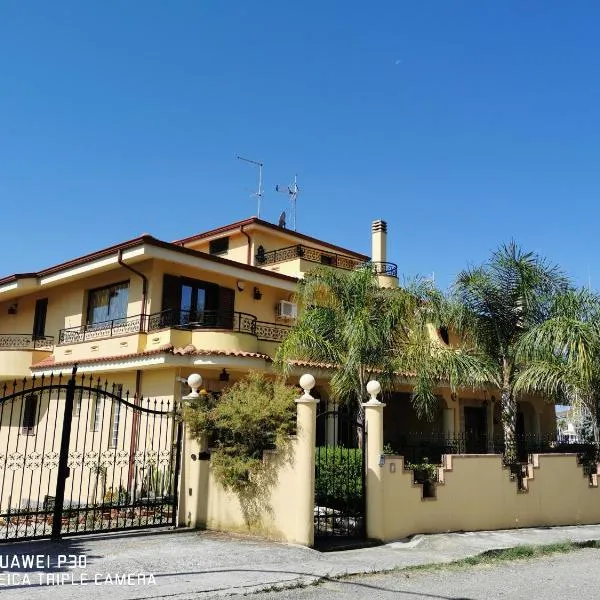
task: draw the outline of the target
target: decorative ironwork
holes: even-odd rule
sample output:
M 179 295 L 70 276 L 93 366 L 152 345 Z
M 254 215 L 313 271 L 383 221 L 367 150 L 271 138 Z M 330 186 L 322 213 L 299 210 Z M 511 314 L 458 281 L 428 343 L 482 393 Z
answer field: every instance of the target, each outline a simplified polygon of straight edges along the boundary
M 118 336 L 138 333 L 144 330 L 144 315 L 136 315 L 136 316 L 95 323 L 91 323 L 77 327 L 66 328 L 59 331 L 58 345 L 70 344 L 109 338 Z
M 256 321 L 255 334 L 258 340 L 263 340 L 281 342 L 288 334 L 291 328 L 290 326 L 260 321 Z
M 28 334 L 0 334 L 0 350 L 4 349 L 17 350 L 31 350 L 52 351 L 54 346 L 54 336 L 35 336 Z
M 75 379 L 75 369 L 71 378 L 67 381 L 60 376 L 39 377 L 0 385 L 0 428 L 3 432 L 0 450 L 0 540 L 29 539 L 61 535 L 176 525 L 177 485 L 181 461 L 182 425 L 168 400 L 133 398 L 122 394 L 119 386 L 113 386 L 89 376 Z M 36 422 L 27 435 L 21 435 L 24 401 L 31 403 L 33 397 L 37 403 Z
M 337 410 L 322 413 L 317 416 L 318 443 L 322 444 L 317 447 L 315 458 L 315 499 L 314 520 L 315 542 L 317 546 L 352 539 L 359 541 L 366 538 L 365 518 L 366 514 L 366 466 L 365 462 L 366 432 L 364 425 L 345 412 Z
M 352 270 L 364 263 L 361 260 L 331 252 L 300 244 L 262 253 L 256 255 L 256 262 L 260 265 L 268 265 L 293 260 L 300 258 L 307 261 L 339 268 L 347 270 Z
M 397 266 L 395 263 L 387 262 L 373 262 L 369 263 L 373 268 L 373 272 L 378 275 L 381 275 L 393 277 L 397 277 Z

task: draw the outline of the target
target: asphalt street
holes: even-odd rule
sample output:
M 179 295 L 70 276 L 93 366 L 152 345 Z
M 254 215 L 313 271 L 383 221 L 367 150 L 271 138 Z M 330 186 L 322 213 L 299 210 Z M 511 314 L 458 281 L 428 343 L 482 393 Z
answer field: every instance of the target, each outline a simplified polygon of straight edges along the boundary
M 550 599 L 571 600 L 597 599 L 600 594 L 600 550 L 587 549 L 565 554 L 560 554 L 529 560 L 508 561 L 495 566 L 485 565 L 456 568 L 439 568 L 424 571 L 361 576 L 346 580 L 325 582 L 320 585 L 271 593 L 259 593 L 252 597 L 257 600 L 338 600 L 350 598 L 358 600 L 388 599 L 409 600 L 546 600 Z

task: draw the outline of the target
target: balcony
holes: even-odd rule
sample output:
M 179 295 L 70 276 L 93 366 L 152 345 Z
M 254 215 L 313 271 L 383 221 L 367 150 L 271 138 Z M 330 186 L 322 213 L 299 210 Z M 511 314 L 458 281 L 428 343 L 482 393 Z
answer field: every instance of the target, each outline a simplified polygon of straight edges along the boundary
M 144 331 L 145 323 L 145 315 L 136 315 L 136 316 L 95 323 L 74 327 L 62 329 L 59 332 L 58 345 L 64 345 L 110 338 L 119 336 L 135 334 Z
M 282 324 L 260 321 L 254 315 L 237 311 L 233 313 L 233 317 L 226 315 L 221 311 L 210 311 L 206 310 L 201 312 L 172 309 L 167 309 L 157 313 L 149 315 L 147 329 L 148 333 L 162 329 L 170 328 L 188 331 L 204 330 L 220 330 L 250 334 L 259 340 L 281 342 L 291 327 Z
M 397 277 L 397 265 L 390 262 L 370 262 L 366 263 L 360 260 L 330 252 L 325 251 L 299 244 L 272 251 L 259 253 L 256 256 L 256 264 L 259 266 L 267 266 L 279 263 L 301 259 L 310 262 L 342 269 L 347 270 L 352 270 L 364 266 L 372 266 L 374 274 L 393 277 Z
M 54 336 L 35 336 L 28 334 L 0 334 L 0 350 L 29 350 L 52 351 L 54 346 Z
M 146 315 L 137 315 L 130 317 L 63 329 L 59 331 L 58 347 L 139 334 L 153 333 L 163 330 L 175 330 L 187 332 L 216 331 L 230 334 L 242 333 L 253 337 L 258 341 L 281 342 L 291 327 L 282 324 L 259 321 L 255 315 L 241 312 L 228 313 L 219 310 L 189 311 L 174 309 L 167 309 L 157 313 Z M 141 340 L 130 345 L 126 342 L 121 343 L 122 348 L 116 353 L 134 351 L 134 348 L 143 347 L 145 342 Z M 242 347 L 255 347 L 256 343 L 244 343 L 237 338 Z M 109 350 L 94 346 L 94 352 L 103 352 Z M 229 343 L 235 345 L 236 338 L 232 338 Z M 35 344 L 42 345 L 42 340 L 35 340 Z M 111 348 L 111 353 L 115 353 L 116 348 Z M 169 341 L 160 339 L 161 344 Z M 49 345 L 48 350 L 52 350 L 52 344 Z M 77 351 L 78 356 L 82 353 Z

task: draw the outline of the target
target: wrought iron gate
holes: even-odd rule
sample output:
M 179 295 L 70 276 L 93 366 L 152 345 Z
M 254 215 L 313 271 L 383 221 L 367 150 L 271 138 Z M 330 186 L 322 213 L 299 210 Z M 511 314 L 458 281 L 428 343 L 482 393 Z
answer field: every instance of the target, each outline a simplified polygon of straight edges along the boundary
M 345 411 L 335 410 L 317 414 L 317 440 L 315 472 L 315 504 L 314 517 L 315 545 L 320 546 L 334 544 L 338 542 L 359 541 L 366 539 L 366 430 L 363 424 Z
M 74 368 L 71 377 L 53 376 L 27 379 L 0 387 L 0 541 L 37 538 L 177 525 L 177 497 L 182 429 L 173 401 L 134 397 L 122 393 L 121 387 L 86 376 L 77 377 Z

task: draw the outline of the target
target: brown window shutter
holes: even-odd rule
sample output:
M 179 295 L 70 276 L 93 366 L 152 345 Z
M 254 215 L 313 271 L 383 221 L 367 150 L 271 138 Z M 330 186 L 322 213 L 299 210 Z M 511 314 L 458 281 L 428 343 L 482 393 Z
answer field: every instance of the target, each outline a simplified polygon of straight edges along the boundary
M 232 289 L 220 287 L 219 292 L 218 319 L 218 326 L 227 329 L 233 329 L 234 313 L 235 291 Z

